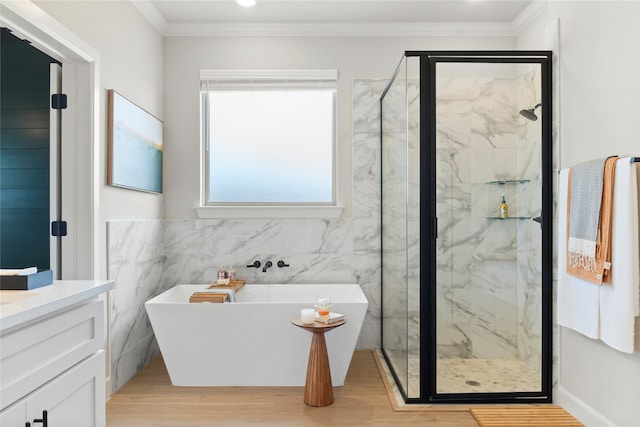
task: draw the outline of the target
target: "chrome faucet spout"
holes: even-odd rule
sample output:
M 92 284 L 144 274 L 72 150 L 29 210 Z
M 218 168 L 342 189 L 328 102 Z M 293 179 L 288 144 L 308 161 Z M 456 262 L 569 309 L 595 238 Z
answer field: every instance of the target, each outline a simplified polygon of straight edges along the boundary
M 271 261 L 267 261 L 264 266 L 262 270 L 262 272 L 266 272 L 268 268 L 272 267 L 272 265 L 273 265 Z

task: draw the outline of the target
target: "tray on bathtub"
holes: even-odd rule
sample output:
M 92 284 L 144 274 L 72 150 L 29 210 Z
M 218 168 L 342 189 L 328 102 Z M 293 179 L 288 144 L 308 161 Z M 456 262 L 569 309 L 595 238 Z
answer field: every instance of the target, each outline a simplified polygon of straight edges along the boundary
M 245 285 L 245 281 L 243 280 L 233 280 L 227 285 L 218 285 L 215 283 L 212 284 L 207 288 L 212 289 L 228 289 L 232 290 L 236 292 Z

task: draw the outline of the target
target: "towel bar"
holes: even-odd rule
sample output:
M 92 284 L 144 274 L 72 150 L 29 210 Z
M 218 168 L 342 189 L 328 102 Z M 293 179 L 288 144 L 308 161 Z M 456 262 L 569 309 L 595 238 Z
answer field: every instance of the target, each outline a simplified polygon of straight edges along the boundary
M 640 163 L 640 157 L 630 157 L 630 162 L 633 163 Z M 557 174 L 560 174 L 560 170 L 557 170 Z

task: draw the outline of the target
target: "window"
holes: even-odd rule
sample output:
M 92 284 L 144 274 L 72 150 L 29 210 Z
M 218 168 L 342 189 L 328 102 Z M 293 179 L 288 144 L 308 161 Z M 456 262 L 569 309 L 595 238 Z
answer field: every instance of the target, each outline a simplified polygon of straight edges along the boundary
M 204 172 L 203 181 L 203 205 L 212 207 L 245 206 L 336 206 L 335 139 L 335 103 L 337 71 L 303 71 L 299 70 L 277 71 L 200 70 L 201 88 Z

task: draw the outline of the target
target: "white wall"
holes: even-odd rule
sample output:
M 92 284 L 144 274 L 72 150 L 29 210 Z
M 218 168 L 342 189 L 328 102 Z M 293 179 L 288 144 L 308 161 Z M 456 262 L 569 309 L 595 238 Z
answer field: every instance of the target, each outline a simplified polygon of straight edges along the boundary
M 640 155 L 640 1 L 557 1 L 549 1 L 547 12 L 531 25 L 520 38 L 518 49 L 545 49 L 544 29 L 553 26 L 556 19 L 559 23 L 559 81 L 560 85 L 559 136 L 560 169 L 580 162 L 610 155 Z M 615 351 L 598 341 L 594 341 L 563 327 L 556 327 L 557 379 L 554 401 L 569 410 L 588 426 L 611 425 L 633 427 L 640 425 L 640 353 L 629 355 Z
M 98 277 L 107 277 L 106 262 L 106 222 L 115 219 L 160 219 L 163 215 L 163 196 L 124 189 L 106 185 L 107 149 L 106 131 L 107 109 L 107 89 L 113 89 L 163 121 L 163 38 L 130 2 L 120 1 L 90 2 L 68 1 L 47 1 L 34 2 L 42 9 L 82 39 L 100 54 L 99 80 L 100 116 L 100 182 L 99 186 L 100 214 L 100 249 L 102 256 Z
M 339 73 L 338 86 L 338 132 L 339 172 L 347 178 L 340 182 L 339 197 L 346 208 L 342 217 L 351 217 L 351 134 L 351 87 L 354 78 L 390 78 L 405 50 L 442 50 L 513 49 L 516 41 L 510 37 L 283 37 L 168 37 L 165 41 L 165 106 L 166 128 L 165 210 L 167 219 L 195 218 L 194 208 L 200 202 L 200 174 L 199 82 L 198 70 L 202 68 L 255 69 L 337 69 Z

